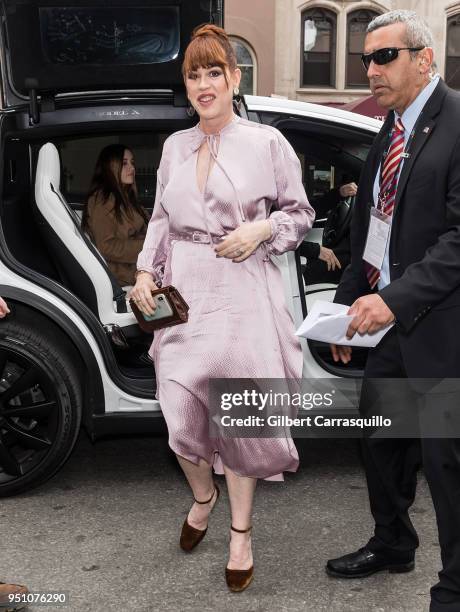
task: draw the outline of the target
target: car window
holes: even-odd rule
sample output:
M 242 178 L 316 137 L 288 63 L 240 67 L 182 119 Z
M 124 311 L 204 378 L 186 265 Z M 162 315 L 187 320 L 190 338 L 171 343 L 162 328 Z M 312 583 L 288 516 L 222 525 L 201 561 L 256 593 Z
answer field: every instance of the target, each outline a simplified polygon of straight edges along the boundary
M 303 182 L 310 203 L 315 210 L 316 216 L 316 224 L 326 218 L 328 213 L 332 206 L 333 194 L 342 184 L 355 180 L 344 168 L 311 154 L 300 153 L 299 156 L 302 168 Z
M 83 204 L 89 189 L 98 156 L 104 147 L 111 144 L 123 143 L 133 151 L 136 170 L 136 183 L 139 199 L 146 208 L 151 209 L 155 198 L 156 174 L 159 163 L 164 142 L 168 134 L 164 133 L 157 133 L 153 132 L 144 134 L 130 133 L 92 137 L 69 139 L 57 143 L 61 157 L 62 169 L 61 190 L 74 209 L 79 209 Z
M 337 201 L 339 188 L 343 185 L 353 182 L 357 185 L 362 162 L 350 164 L 348 161 L 349 153 L 342 150 L 339 155 L 335 149 L 334 155 L 327 150 L 316 153 L 317 149 L 313 146 L 308 152 L 297 152 L 301 164 L 303 181 L 308 198 L 316 213 L 315 226 L 321 226 L 326 217 Z M 362 147 L 358 150 L 360 154 L 367 154 L 368 148 Z
M 362 166 L 368 155 L 371 145 L 369 144 L 341 141 L 330 145 L 329 150 L 323 142 L 316 153 L 317 148 L 313 146 L 310 152 L 303 154 L 304 162 L 303 172 L 306 190 L 317 213 L 317 219 L 324 217 L 330 209 L 321 205 L 321 201 L 328 195 L 330 191 L 350 182 L 357 183 Z
M 46 61 L 55 64 L 80 65 L 100 65 L 153 64 L 171 61 L 177 57 L 180 49 L 179 7 L 171 6 L 157 7 L 110 7 L 39 7 L 39 18 L 42 49 Z

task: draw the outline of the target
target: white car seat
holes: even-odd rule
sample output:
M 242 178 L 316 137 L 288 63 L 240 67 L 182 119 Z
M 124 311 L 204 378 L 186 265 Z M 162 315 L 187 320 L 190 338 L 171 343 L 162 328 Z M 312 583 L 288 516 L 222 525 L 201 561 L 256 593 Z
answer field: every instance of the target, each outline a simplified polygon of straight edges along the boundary
M 47 245 L 54 254 L 56 266 L 66 286 L 80 298 L 98 317 L 104 325 L 114 324 L 124 328 L 137 323 L 126 301 L 126 293 L 111 273 L 104 259 L 90 240 L 81 230 L 79 218 L 60 193 L 60 178 L 61 170 L 59 152 L 53 143 L 45 143 L 39 152 L 35 184 L 35 201 L 43 219 L 40 227 L 44 232 Z

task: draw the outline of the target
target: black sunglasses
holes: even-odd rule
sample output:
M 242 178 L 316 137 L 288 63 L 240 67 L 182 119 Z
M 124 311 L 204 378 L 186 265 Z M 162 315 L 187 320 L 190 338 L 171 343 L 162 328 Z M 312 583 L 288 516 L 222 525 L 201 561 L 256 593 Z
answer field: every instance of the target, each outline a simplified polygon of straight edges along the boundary
M 413 52 L 422 50 L 425 47 L 415 47 L 405 48 L 389 47 L 380 49 L 368 54 L 362 54 L 361 57 L 362 62 L 366 72 L 369 68 L 371 61 L 378 65 L 382 65 L 387 64 L 393 61 L 398 57 L 399 51 L 404 50 L 408 50 Z

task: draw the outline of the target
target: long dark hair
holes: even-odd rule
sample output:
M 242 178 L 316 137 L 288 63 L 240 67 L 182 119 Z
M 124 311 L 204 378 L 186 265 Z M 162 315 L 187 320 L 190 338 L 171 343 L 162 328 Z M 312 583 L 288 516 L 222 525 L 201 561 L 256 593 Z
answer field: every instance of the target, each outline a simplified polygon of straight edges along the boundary
M 105 147 L 100 153 L 95 168 L 87 198 L 83 211 L 82 220 L 82 228 L 88 232 L 88 209 L 87 202 L 90 197 L 100 195 L 105 202 L 112 195 L 114 198 L 114 213 L 118 222 L 122 222 L 123 213 L 131 218 L 133 209 L 139 213 L 145 220 L 148 224 L 148 217 L 146 212 L 139 202 L 137 196 L 137 190 L 135 182 L 131 185 L 123 185 L 121 181 L 121 175 L 125 150 L 132 150 L 123 144 L 113 144 Z

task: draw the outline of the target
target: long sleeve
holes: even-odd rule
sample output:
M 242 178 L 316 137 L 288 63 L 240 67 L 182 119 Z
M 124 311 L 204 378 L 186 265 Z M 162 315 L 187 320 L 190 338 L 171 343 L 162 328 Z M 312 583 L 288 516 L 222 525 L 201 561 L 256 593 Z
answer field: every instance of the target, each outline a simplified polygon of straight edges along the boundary
M 102 202 L 95 197 L 88 205 L 89 209 L 89 225 L 92 236 L 97 247 L 105 259 L 109 262 L 129 264 L 133 264 L 136 260 L 139 253 L 142 248 L 144 237 L 139 238 L 134 236 L 136 232 L 134 227 L 127 218 L 123 218 L 122 222 L 117 221 L 113 208 L 113 196 L 106 202 Z
M 137 269 L 150 272 L 153 276 L 156 283 L 161 284 L 163 279 L 164 271 L 164 265 L 166 261 L 169 250 L 169 217 L 161 202 L 164 185 L 161 179 L 161 162 L 157 174 L 157 181 L 155 201 L 151 218 L 149 222 L 146 236 L 142 250 L 139 254 L 137 261 Z
M 271 238 L 265 243 L 269 254 L 278 255 L 290 250 L 295 250 L 303 240 L 306 234 L 312 226 L 316 214 L 308 201 L 302 181 L 300 162 L 293 148 L 281 133 L 277 133 L 277 138 L 271 142 L 271 153 L 277 190 L 277 210 L 273 211 L 269 216 L 272 232 Z

